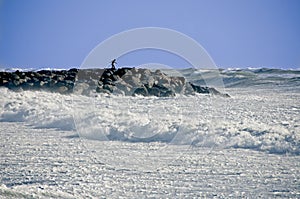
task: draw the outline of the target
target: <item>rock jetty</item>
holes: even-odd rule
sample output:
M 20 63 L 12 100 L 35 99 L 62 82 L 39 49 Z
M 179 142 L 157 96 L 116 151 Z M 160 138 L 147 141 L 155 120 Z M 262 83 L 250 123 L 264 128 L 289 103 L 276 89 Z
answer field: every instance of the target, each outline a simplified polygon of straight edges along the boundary
M 0 72 L 0 85 L 16 91 L 21 90 L 47 90 L 53 92 L 58 92 L 64 94 L 75 92 L 76 93 L 87 95 L 91 92 L 114 94 L 129 96 L 135 96 L 139 95 L 146 96 L 171 97 L 178 94 L 189 95 L 193 95 L 197 93 L 220 95 L 227 97 L 229 96 L 227 94 L 223 94 L 213 88 L 200 86 L 186 81 L 185 77 L 177 77 L 169 76 L 160 70 L 153 71 L 148 69 L 138 68 L 127 68 L 126 67 L 117 69 L 113 68 L 99 69 L 80 69 L 73 68 L 69 70 L 50 70 L 30 71 L 24 72 L 20 71 L 10 72 Z
M 78 70 L 74 68 L 69 70 L 51 70 L 29 71 L 24 72 L 18 70 L 14 72 L 0 72 L 0 86 L 4 86 L 10 89 L 18 91 L 21 90 L 47 90 L 55 92 L 64 93 L 69 93 L 73 90 L 76 77 Z

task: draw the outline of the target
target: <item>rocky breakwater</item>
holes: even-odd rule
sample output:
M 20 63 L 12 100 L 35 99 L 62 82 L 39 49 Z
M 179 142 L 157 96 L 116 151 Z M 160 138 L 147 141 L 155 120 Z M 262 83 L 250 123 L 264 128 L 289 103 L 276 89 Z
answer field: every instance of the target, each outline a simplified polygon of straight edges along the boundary
M 74 68 L 69 70 L 51 70 L 29 71 L 20 71 L 18 70 L 14 72 L 0 72 L 0 85 L 16 91 L 27 90 L 46 90 L 54 92 L 58 92 L 63 94 L 72 92 L 74 87 L 75 80 L 79 69 Z
M 106 93 L 110 94 L 112 93 L 124 95 L 129 96 L 134 96 L 139 95 L 146 96 L 169 97 L 175 96 L 176 94 L 193 95 L 197 93 L 220 95 L 228 97 L 230 96 L 227 94 L 223 94 L 213 88 L 199 86 L 194 84 L 190 82 L 186 82 L 186 79 L 183 77 L 177 77 L 169 76 L 164 73 L 160 70 L 152 71 L 148 69 L 136 68 L 121 68 L 119 69 L 105 69 L 103 73 L 98 82 L 96 89 L 97 92 L 102 93 Z
M 185 78 L 181 76 L 169 76 L 160 70 L 153 71 L 148 69 L 138 68 L 122 68 L 116 69 L 112 68 L 102 69 L 78 69 L 74 68 L 69 70 L 51 70 L 29 71 L 0 72 L 0 85 L 16 91 L 27 90 L 44 90 L 64 94 L 73 93 L 85 95 L 92 95 L 96 92 L 101 93 L 114 94 L 128 96 L 135 96 L 139 95 L 146 96 L 169 97 L 175 96 L 176 94 L 191 95 L 198 93 L 220 95 L 227 97 L 230 95 L 220 93 L 220 92 L 213 88 L 196 85 L 190 82 L 187 82 Z

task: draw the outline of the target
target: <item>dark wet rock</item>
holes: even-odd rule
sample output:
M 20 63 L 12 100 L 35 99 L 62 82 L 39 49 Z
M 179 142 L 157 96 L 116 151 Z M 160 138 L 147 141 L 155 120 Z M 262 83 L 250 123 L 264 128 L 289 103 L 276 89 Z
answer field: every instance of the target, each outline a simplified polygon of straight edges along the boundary
M 193 95 L 196 93 L 207 94 L 211 94 L 222 95 L 217 90 L 212 88 L 199 86 L 191 83 L 187 83 L 185 77 L 171 77 L 167 75 L 160 70 L 152 71 L 148 69 L 132 68 L 122 68 L 117 70 L 109 68 L 104 70 L 102 75 L 99 79 L 97 87 L 96 92 L 106 93 L 110 93 L 126 95 L 131 95 L 135 96 L 137 95 L 148 96 L 167 97 L 174 96 L 177 94 Z
M 124 95 L 128 96 L 137 95 L 147 96 L 168 97 L 175 96 L 176 94 L 193 95 L 196 93 L 220 95 L 227 97 L 229 96 L 225 94 L 222 94 L 214 88 L 204 87 L 187 82 L 184 77 L 169 76 L 160 70 L 152 71 L 148 69 L 134 68 L 127 68 L 114 69 L 116 68 L 99 69 L 80 69 L 73 68 L 69 70 L 50 70 L 30 71 L 0 72 L 0 86 L 4 86 L 13 90 L 43 90 L 65 94 L 72 93 L 88 95 L 92 94 L 96 92 L 101 93 Z
M 170 97 L 175 96 L 175 92 L 171 90 L 166 87 L 154 84 L 151 88 L 148 84 L 144 84 L 146 85 L 142 85 L 142 87 L 136 89 L 133 94 L 134 96 L 138 95 L 147 96 L 166 97 Z
M 101 93 L 111 94 L 111 93 L 108 89 L 100 88 L 102 87 L 97 87 L 96 90 L 96 92 Z
M 114 82 L 116 82 L 112 79 L 110 78 L 106 78 L 101 81 L 103 84 L 104 85 L 115 85 Z M 98 84 L 101 85 L 101 83 Z
M 189 82 L 189 83 L 195 92 L 196 93 L 206 94 L 219 95 L 225 97 L 230 97 L 230 95 L 226 94 L 224 94 L 220 92 L 214 88 L 208 87 L 204 87 L 196 85 L 193 84 Z
M 114 89 L 114 85 L 109 84 L 105 84 L 103 87 L 103 89 L 104 89 L 110 92 L 111 93 L 112 93 Z
M 208 94 L 210 93 L 210 91 L 208 87 L 204 87 L 195 85 L 191 83 L 189 83 L 194 91 L 197 93 Z
M 121 78 L 121 77 L 127 73 L 129 72 L 127 71 L 129 71 L 133 68 L 123 67 L 125 68 L 121 68 L 117 70 L 114 74 Z
M 136 89 L 135 90 L 133 94 L 134 96 L 138 95 L 147 96 L 149 95 L 147 88 L 144 86 L 141 87 Z
M 1 79 L 0 84 L 0 86 L 6 86 L 7 85 L 9 81 L 6 79 Z
M 72 68 L 68 70 L 68 73 L 75 74 L 76 75 L 79 71 L 80 70 L 76 68 Z
M 69 69 L 71 70 L 53 71 L 47 70 L 35 71 L 31 71 L 23 72 L 18 70 L 14 72 L 0 72 L 0 86 L 4 86 L 10 89 L 15 90 L 19 89 L 26 90 L 45 90 L 62 93 L 68 93 L 72 91 L 74 87 L 75 80 L 77 75 L 78 69 Z

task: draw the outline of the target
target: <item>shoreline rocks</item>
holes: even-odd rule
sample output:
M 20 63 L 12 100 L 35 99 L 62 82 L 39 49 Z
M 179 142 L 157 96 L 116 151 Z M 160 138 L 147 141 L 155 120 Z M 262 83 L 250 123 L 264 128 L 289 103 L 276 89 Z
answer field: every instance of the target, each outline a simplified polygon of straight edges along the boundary
M 213 88 L 208 87 L 204 87 L 196 85 L 190 82 L 186 82 L 186 80 L 184 77 L 176 76 L 169 76 L 164 73 L 160 70 L 152 71 L 148 69 L 138 68 L 122 68 L 118 69 L 105 69 L 103 73 L 98 82 L 98 87 L 97 85 L 96 91 L 100 93 L 111 93 L 122 94 L 128 96 L 135 96 L 140 95 L 145 96 L 168 97 L 172 97 L 176 95 L 176 94 L 193 95 L 197 93 L 205 94 L 209 94 L 220 95 L 226 97 L 230 96 L 227 94 L 223 94 Z
M 213 88 L 199 86 L 187 81 L 184 77 L 169 76 L 161 71 L 160 70 L 152 71 L 148 69 L 140 68 L 124 68 L 126 67 L 117 69 L 113 68 L 99 69 L 80 69 L 73 68 L 69 70 L 52 70 L 30 71 L 0 72 L 0 85 L 16 91 L 23 90 L 45 90 L 53 92 L 57 92 L 62 94 L 75 93 L 86 95 L 88 95 L 92 92 L 112 94 L 118 94 L 128 96 L 135 96 L 140 95 L 145 96 L 168 97 L 172 97 L 178 94 L 189 95 L 193 95 L 197 93 L 206 94 L 223 95 L 221 96 L 229 97 L 229 95 L 220 93 L 220 92 Z
M 78 72 L 78 69 L 72 68 L 74 69 L 57 71 L 43 70 L 35 72 L 36 71 L 29 71 L 23 72 L 18 70 L 14 72 L 0 72 L 0 85 L 8 88 L 12 90 L 50 90 L 54 92 L 65 93 L 69 93 L 73 91 L 76 76 Z

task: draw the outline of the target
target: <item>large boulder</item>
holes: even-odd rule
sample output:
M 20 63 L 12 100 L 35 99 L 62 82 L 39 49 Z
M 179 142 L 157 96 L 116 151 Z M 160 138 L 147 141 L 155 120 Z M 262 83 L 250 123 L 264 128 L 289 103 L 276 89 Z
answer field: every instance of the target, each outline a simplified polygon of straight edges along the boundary
M 163 86 L 154 84 L 151 88 L 148 84 L 144 84 L 146 85 L 143 85 L 139 88 L 138 88 L 134 91 L 133 96 L 139 95 L 146 96 L 166 97 L 171 97 L 175 96 L 175 92 Z
M 195 92 L 198 93 L 206 94 L 210 93 L 209 88 L 208 87 L 204 87 L 196 85 L 193 84 L 189 82 L 189 83 Z

